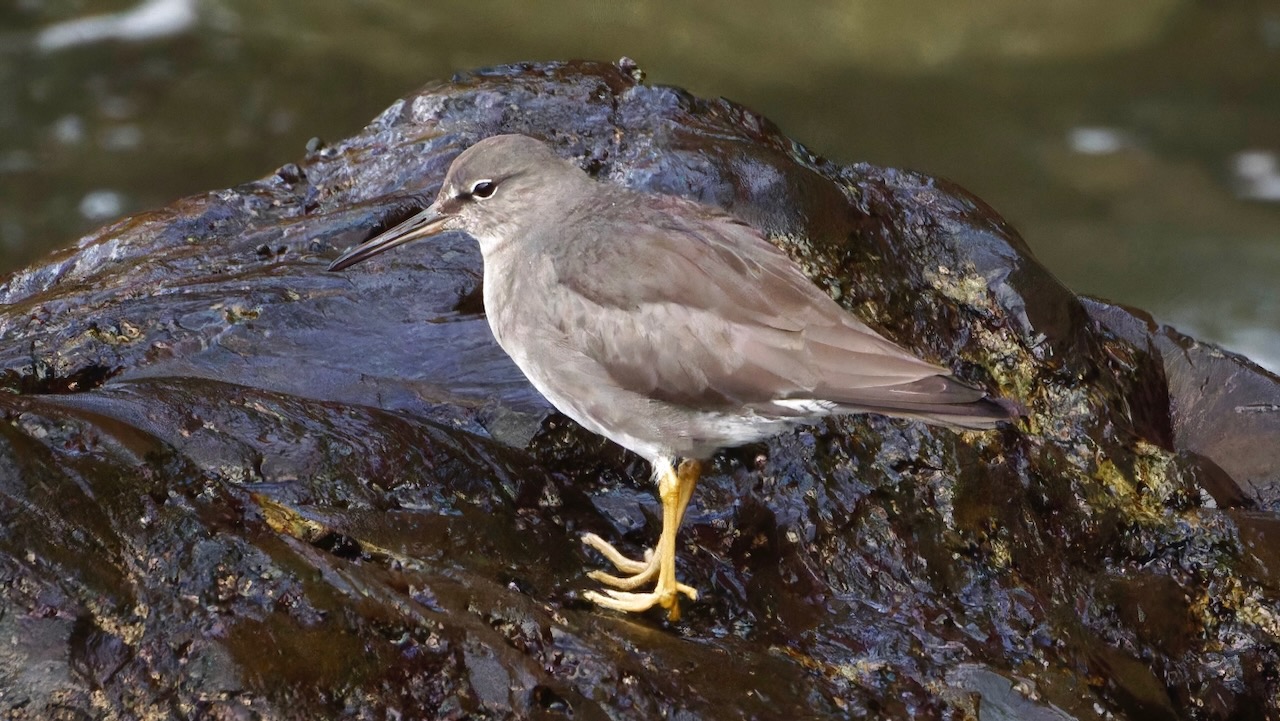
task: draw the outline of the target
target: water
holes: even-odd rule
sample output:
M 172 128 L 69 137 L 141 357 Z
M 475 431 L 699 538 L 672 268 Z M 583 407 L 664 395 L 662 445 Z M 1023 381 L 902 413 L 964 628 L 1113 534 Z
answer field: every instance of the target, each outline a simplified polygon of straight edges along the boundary
M 802 6 L 751 2 L 518 3 L 315 0 L 16 1 L 0 9 L 0 272 L 28 263 L 118 215 L 159 207 L 177 197 L 243 182 L 299 157 L 311 136 L 337 138 L 354 133 L 397 97 L 456 70 L 523 59 L 634 57 L 655 81 L 737 100 L 773 118 L 789 134 L 832 158 L 915 168 L 953 179 L 982 196 L 1018 227 L 1042 261 L 1075 289 L 1150 310 L 1158 319 L 1246 354 L 1271 370 L 1280 370 L 1280 11 L 1273 2 L 1195 3 L 1188 0 L 1095 1 L 1028 5 L 1022 0 L 810 3 Z

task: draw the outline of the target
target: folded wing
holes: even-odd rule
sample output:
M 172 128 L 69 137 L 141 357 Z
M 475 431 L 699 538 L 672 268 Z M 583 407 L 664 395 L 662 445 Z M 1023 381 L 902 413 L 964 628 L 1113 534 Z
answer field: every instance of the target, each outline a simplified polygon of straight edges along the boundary
M 945 368 L 920 360 L 861 323 L 811 282 L 788 257 L 747 224 L 680 199 L 660 196 L 641 196 L 647 213 L 636 234 L 593 248 L 591 272 L 561 272 L 563 332 L 621 388 L 682 407 L 709 411 L 748 408 L 767 417 L 807 417 L 846 412 L 877 412 L 957 426 L 988 427 L 1009 414 L 1001 407 L 984 399 L 984 393 L 959 382 Z

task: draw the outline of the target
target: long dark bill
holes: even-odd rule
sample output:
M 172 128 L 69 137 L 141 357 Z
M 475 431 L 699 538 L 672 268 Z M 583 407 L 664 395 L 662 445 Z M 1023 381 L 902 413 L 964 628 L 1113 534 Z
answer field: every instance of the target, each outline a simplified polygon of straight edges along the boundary
M 361 244 L 348 249 L 328 266 L 328 271 L 339 271 L 383 252 L 420 238 L 432 236 L 443 230 L 443 226 L 450 216 L 441 214 L 436 204 L 432 205 L 400 224 Z

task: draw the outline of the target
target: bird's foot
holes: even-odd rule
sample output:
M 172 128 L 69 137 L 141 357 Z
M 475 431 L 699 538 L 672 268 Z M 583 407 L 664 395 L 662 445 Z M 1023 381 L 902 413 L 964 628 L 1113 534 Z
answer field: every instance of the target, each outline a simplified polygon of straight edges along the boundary
M 599 552 L 620 571 L 630 575 L 624 576 L 617 576 L 598 570 L 588 573 L 589 578 L 622 591 L 631 591 L 654 579 L 659 573 L 661 563 L 653 548 L 645 551 L 645 561 L 639 561 L 626 557 L 612 545 L 594 533 L 585 533 L 582 538 L 583 543 Z M 676 591 L 696 601 L 697 593 L 695 588 L 676 582 L 675 587 Z M 629 596 L 644 595 L 642 594 L 624 594 Z M 606 590 L 605 593 L 614 594 L 614 591 Z M 601 594 L 589 592 L 596 596 Z
M 597 535 L 589 533 L 584 535 L 583 542 L 601 553 L 620 571 L 631 575 L 620 577 L 597 570 L 590 573 L 588 577 L 612 588 L 605 588 L 603 592 L 589 591 L 584 594 L 585 598 L 602 607 L 625 612 L 642 612 L 657 606 L 667 611 L 670 620 L 679 620 L 678 594 L 682 594 L 695 601 L 698 594 L 695 588 L 675 581 L 673 575 L 668 583 L 660 571 L 662 560 L 652 549 L 645 552 L 645 562 L 637 561 L 626 557 Z M 652 582 L 655 589 L 646 593 L 638 593 L 631 590 Z
M 600 553 L 626 576 L 616 576 L 600 571 L 590 572 L 589 577 L 612 588 L 587 592 L 585 597 L 599 606 L 626 612 L 643 612 L 657 605 L 667 611 L 669 620 L 679 620 L 678 596 L 682 594 L 693 600 L 697 599 L 697 590 L 675 580 L 676 535 L 701 468 L 697 461 L 685 461 L 677 471 L 668 464 L 659 471 L 659 493 L 663 508 L 663 529 L 657 548 L 646 551 L 643 562 L 628 558 L 596 534 L 588 533 L 583 536 L 583 542 Z M 637 593 L 632 590 L 651 582 L 655 585 L 650 593 Z

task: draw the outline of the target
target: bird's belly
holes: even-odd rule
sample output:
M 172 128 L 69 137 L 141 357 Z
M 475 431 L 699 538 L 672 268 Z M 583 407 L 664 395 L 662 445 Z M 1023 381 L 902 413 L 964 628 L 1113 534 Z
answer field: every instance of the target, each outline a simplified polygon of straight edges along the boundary
M 538 392 L 558 410 L 588 430 L 603 436 L 649 460 L 683 457 L 705 459 L 719 449 L 751 443 L 781 432 L 794 425 L 795 421 L 759 417 L 748 411 L 709 411 L 686 408 L 629 391 L 610 382 L 606 372 L 588 358 L 565 344 L 550 327 L 544 335 L 526 335 L 508 328 L 499 336 L 495 327 L 495 337 Z
M 720 448 L 751 443 L 787 429 L 797 421 L 761 417 L 746 409 L 693 409 L 669 403 L 624 388 L 581 345 L 585 336 L 565 321 L 573 316 L 570 299 L 557 298 L 555 293 L 533 293 L 539 268 L 531 267 L 521 276 L 492 277 L 486 267 L 485 303 L 488 322 L 497 341 L 533 385 L 557 410 L 596 434 L 601 435 L 651 461 L 661 457 L 707 458 Z

